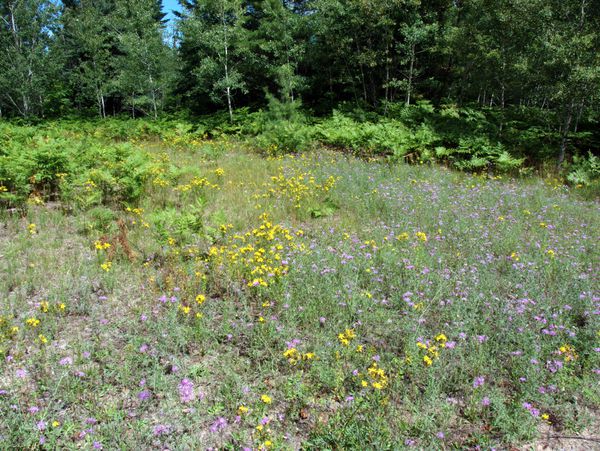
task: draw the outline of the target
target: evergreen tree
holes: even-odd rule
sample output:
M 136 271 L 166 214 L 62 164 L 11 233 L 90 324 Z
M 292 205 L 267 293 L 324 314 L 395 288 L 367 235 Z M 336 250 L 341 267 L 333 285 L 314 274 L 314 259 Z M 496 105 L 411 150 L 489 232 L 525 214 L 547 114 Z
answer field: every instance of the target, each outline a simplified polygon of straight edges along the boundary
M 117 31 L 119 54 L 116 61 L 117 74 L 115 89 L 123 98 L 126 105 L 134 118 L 137 110 L 156 118 L 163 105 L 165 96 L 168 91 L 175 61 L 172 57 L 172 53 L 163 40 L 164 25 L 162 13 L 156 10 L 157 1 L 153 0 L 119 0 L 116 7 Z

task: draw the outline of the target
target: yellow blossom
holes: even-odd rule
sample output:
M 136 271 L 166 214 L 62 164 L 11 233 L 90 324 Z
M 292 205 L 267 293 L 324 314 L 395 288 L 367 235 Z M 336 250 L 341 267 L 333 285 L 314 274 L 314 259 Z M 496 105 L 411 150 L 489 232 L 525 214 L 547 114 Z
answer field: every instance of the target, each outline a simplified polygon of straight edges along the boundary
M 355 333 L 353 329 L 347 329 L 343 332 L 338 334 L 338 338 L 340 342 L 343 346 L 348 346 L 351 340 L 355 338 Z
M 428 238 L 427 239 L 427 235 L 423 232 L 419 231 L 420 232 L 416 232 L 416 237 L 421 241 L 426 242 Z
M 33 328 L 35 328 L 40 324 L 40 320 L 37 319 L 32 317 L 33 318 L 28 318 L 25 323 Z

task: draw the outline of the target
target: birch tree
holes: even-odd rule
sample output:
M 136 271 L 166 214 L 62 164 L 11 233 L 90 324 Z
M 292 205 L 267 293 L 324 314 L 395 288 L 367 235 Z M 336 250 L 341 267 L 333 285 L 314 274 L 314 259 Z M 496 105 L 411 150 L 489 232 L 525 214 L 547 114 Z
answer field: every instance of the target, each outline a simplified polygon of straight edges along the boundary
M 232 120 L 236 93 L 244 93 L 248 92 L 243 73 L 238 69 L 248 51 L 248 34 L 244 26 L 246 19 L 246 11 L 244 2 L 240 0 L 202 0 L 193 2 L 187 1 L 181 2 L 185 12 L 180 16 L 180 28 L 185 45 L 195 49 L 197 64 L 191 68 L 195 80 L 194 93 L 196 97 L 208 94 L 213 102 L 226 105 L 230 119 Z
M 44 115 L 44 108 L 47 94 L 53 78 L 58 72 L 59 62 L 53 57 L 51 45 L 53 36 L 57 30 L 58 9 L 52 2 L 45 0 L 7 0 L 0 3 L 0 106 L 25 118 L 35 115 Z

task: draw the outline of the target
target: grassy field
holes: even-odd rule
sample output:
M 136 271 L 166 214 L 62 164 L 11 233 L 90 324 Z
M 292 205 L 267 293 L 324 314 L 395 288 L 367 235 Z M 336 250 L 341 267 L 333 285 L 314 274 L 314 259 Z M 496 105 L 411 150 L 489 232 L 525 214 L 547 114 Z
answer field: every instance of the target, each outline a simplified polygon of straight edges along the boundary
M 600 288 L 598 282 L 600 215 L 597 201 L 586 200 L 557 180 L 469 175 L 438 167 L 398 165 L 362 160 L 324 150 L 272 158 L 234 142 L 190 140 L 176 138 L 109 140 L 100 133 L 71 131 L 51 137 L 13 133 L 10 141 L 35 150 L 36 166 L 22 161 L 24 183 L 4 186 L 4 207 L 0 216 L 0 449 L 340 449 L 503 449 L 530 444 L 549 436 L 598 435 L 600 396 Z M 587 446 L 593 441 L 577 440 L 572 446 Z

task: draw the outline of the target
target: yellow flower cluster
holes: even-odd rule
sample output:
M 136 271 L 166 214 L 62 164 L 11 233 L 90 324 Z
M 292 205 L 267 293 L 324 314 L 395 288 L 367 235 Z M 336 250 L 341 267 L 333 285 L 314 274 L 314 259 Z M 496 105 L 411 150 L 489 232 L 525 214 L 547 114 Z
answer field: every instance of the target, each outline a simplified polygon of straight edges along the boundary
M 441 349 L 446 347 L 447 337 L 442 333 L 436 336 L 434 340 L 436 344 L 429 343 L 425 343 L 421 341 L 417 341 L 417 347 L 425 352 L 422 358 L 423 363 L 427 366 L 431 366 L 435 359 L 439 358 L 440 353 L 440 349 Z
M 36 318 L 32 317 L 30 318 L 28 318 L 25 322 L 27 325 L 33 328 L 35 328 L 39 326 L 40 322 L 40 320 Z
M 212 184 L 207 178 L 194 177 L 188 184 L 179 185 L 173 189 L 175 190 L 173 191 L 186 192 L 190 191 L 195 188 L 207 187 L 215 189 L 219 188 L 219 184 Z
M 106 250 L 111 247 L 111 244 L 107 242 L 104 242 L 100 240 L 97 240 L 95 243 L 95 249 L 100 250 Z
M 578 354 L 577 354 L 575 349 L 572 345 L 566 344 L 562 346 L 561 346 L 558 351 L 559 355 L 563 355 L 565 363 L 567 363 L 578 359 Z
M 268 196 L 285 198 L 294 203 L 295 208 L 300 208 L 303 201 L 315 196 L 317 194 L 321 194 L 326 193 L 332 189 L 336 183 L 336 178 L 332 176 L 328 177 L 323 183 L 319 183 L 311 172 L 300 172 L 290 176 L 285 174 L 283 167 L 279 167 L 279 175 L 271 177 L 271 186 L 268 190 Z
M 295 238 L 302 235 L 302 231 L 293 232 L 282 226 L 271 222 L 265 213 L 259 218 L 263 221 L 260 226 L 242 235 L 236 234 L 227 236 L 227 243 L 219 246 L 212 246 L 209 250 L 208 261 L 216 268 L 222 268 L 230 272 L 232 276 L 247 279 L 247 287 L 267 287 L 286 275 L 289 269 L 288 264 L 283 258 L 284 252 L 297 251 L 306 251 L 305 245 L 295 243 Z
M 343 332 L 338 334 L 338 339 L 343 346 L 348 346 L 352 340 L 356 337 L 356 335 L 353 329 L 347 329 Z
M 28 225 L 28 232 L 32 235 L 37 234 L 37 228 L 36 224 L 32 223 Z
M 51 305 L 46 301 L 41 301 L 39 307 L 40 311 L 43 313 L 47 313 L 52 310 L 58 312 L 63 312 L 67 306 L 63 303 L 58 303 L 53 306 Z
M 181 313 L 186 317 L 191 315 L 194 311 L 192 306 L 181 304 L 178 308 Z M 206 300 L 206 296 L 203 294 L 198 294 L 195 299 L 198 308 L 204 304 Z M 193 316 L 198 319 L 203 318 L 203 313 L 198 310 L 194 314 Z
M 428 240 L 426 233 L 419 231 L 415 234 L 418 240 L 425 242 Z
M 152 182 L 154 184 L 153 185 L 161 187 L 166 187 L 170 185 L 169 181 L 164 178 L 165 177 L 159 176 L 157 177 L 155 177 Z
M 301 353 L 295 348 L 290 348 L 283 352 L 283 356 L 287 359 L 289 364 L 293 366 L 302 361 L 308 361 L 312 360 L 317 356 L 311 352 L 305 353 Z
M 374 363 L 368 368 L 367 372 L 371 380 L 371 386 L 377 390 L 381 390 L 385 388 L 388 384 L 388 378 L 384 370 L 378 366 L 376 362 L 372 362 Z

